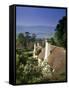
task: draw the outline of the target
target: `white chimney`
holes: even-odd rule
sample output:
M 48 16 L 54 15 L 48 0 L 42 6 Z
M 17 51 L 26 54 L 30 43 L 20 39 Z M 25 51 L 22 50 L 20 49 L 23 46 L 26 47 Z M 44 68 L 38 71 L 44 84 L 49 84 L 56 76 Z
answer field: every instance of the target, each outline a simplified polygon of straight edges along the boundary
M 46 39 L 45 42 L 45 55 L 44 60 L 47 60 L 48 54 L 48 43 Z
M 34 59 L 36 56 L 35 54 L 36 50 L 36 44 L 34 44 L 33 56 Z

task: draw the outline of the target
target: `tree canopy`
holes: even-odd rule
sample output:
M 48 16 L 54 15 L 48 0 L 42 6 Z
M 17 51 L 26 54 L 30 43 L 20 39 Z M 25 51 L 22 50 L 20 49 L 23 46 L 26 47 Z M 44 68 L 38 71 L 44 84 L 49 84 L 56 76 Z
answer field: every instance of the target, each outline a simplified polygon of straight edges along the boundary
M 54 38 L 56 43 L 57 43 L 58 46 L 61 46 L 65 48 L 66 47 L 66 43 L 67 35 L 66 37 L 67 29 L 67 17 L 65 16 L 60 20 L 59 21 L 59 22 L 56 27 L 55 31 L 56 31 Z
M 67 43 L 67 17 L 65 16 L 63 17 L 61 18 L 63 19 L 60 19 L 56 27 L 54 36 L 48 40 L 50 43 L 58 46 L 66 48 L 67 44 L 66 41 Z

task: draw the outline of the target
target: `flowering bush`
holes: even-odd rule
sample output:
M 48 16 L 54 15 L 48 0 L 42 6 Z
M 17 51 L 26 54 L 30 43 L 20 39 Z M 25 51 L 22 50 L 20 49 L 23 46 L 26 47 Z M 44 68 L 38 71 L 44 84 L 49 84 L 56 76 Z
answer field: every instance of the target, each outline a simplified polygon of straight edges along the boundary
M 43 78 L 47 79 L 51 79 L 52 77 L 52 70 L 49 64 L 45 61 L 44 61 L 41 66 Z

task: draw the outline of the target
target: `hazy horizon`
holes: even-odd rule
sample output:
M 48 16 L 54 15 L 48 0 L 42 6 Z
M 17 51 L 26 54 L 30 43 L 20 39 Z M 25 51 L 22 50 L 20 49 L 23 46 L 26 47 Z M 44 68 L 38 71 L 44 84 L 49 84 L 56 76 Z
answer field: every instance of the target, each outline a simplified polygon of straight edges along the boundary
M 36 34 L 37 37 L 35 38 L 49 38 L 53 36 L 55 31 L 55 28 L 54 27 L 44 26 L 17 26 L 16 28 L 17 32 L 16 32 L 18 36 L 19 33 L 23 33 L 28 32 L 31 34 L 29 35 Z
M 61 18 L 62 20 L 62 17 L 66 15 L 66 10 L 65 9 L 53 8 L 42 8 L 28 7 L 18 7 L 17 5 L 16 10 L 16 32 L 17 34 L 22 32 L 22 33 L 26 32 L 30 32 L 31 34 L 35 33 L 37 36 L 37 38 L 42 38 L 46 37 L 47 38 L 52 37 L 55 31 L 56 26 L 58 23 Z

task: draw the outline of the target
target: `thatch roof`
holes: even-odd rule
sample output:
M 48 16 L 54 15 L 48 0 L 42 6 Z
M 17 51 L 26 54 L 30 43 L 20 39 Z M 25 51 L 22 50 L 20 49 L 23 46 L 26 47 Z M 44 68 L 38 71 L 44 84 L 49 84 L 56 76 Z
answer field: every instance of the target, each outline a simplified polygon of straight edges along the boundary
M 42 48 L 41 52 L 38 56 L 39 59 L 44 59 L 45 55 L 45 48 Z M 52 45 L 49 44 L 50 49 L 50 53 L 54 50 L 56 46 Z
M 59 72 L 65 72 L 66 62 L 66 50 L 65 52 L 64 48 L 58 47 L 56 47 L 53 51 L 48 57 L 48 62 L 51 67 L 56 70 L 57 74 Z

